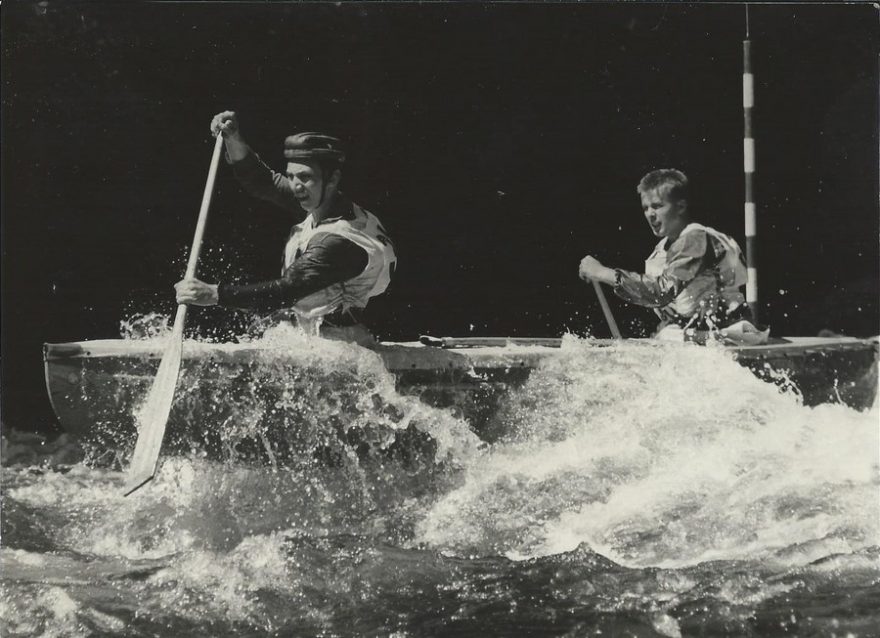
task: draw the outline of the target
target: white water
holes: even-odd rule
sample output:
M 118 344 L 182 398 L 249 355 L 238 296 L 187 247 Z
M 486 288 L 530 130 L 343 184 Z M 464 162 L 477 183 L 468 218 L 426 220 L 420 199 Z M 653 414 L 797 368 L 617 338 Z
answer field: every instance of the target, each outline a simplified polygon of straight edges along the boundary
M 878 410 L 861 413 L 841 405 L 803 406 L 797 395 L 760 381 L 721 350 L 710 348 L 630 344 L 598 349 L 573 339 L 564 342 L 562 356 L 545 364 L 508 408 L 511 435 L 468 466 L 464 485 L 440 498 L 418 525 L 418 541 L 464 553 L 501 553 L 518 559 L 564 552 L 583 544 L 617 562 L 632 566 L 684 566 L 711 560 L 768 557 L 781 548 L 803 545 L 803 560 L 880 544 L 878 493 Z
M 558 357 L 548 359 L 506 403 L 492 426 L 507 433 L 492 446 L 480 442 L 461 420 L 394 391 L 394 380 L 373 352 L 280 329 L 262 338 L 277 351 L 256 367 L 242 390 L 239 377 L 208 394 L 219 406 L 236 398 L 227 431 L 233 442 L 260 435 L 265 408 L 263 389 L 281 372 L 277 349 L 291 348 L 302 373 L 271 407 L 303 442 L 334 445 L 335 462 L 314 459 L 307 444 L 284 466 L 209 461 L 197 453 L 166 456 L 155 481 L 131 497 L 121 497 L 122 473 L 78 466 L 66 471 L 4 473 L 7 521 L 14 519 L 0 555 L 12 585 L 0 592 L 0 619 L 22 635 L 123 635 L 133 623 L 148 633 L 173 625 L 180 635 L 195 631 L 236 636 L 241 625 L 260 633 L 315 635 L 322 626 L 339 635 L 359 635 L 350 618 L 363 618 L 365 633 L 389 626 L 389 608 L 402 626 L 419 626 L 419 610 L 433 606 L 436 619 L 454 612 L 480 632 L 495 618 L 521 617 L 551 627 L 541 608 L 561 619 L 575 607 L 596 627 L 592 609 L 617 614 L 606 628 L 630 622 L 668 636 L 683 635 L 678 623 L 689 616 L 674 606 L 713 600 L 705 620 L 750 617 L 768 601 L 797 593 L 803 582 L 860 593 L 876 576 L 875 549 L 880 543 L 878 409 L 861 413 L 841 405 L 802 406 L 797 394 L 760 381 L 720 349 L 626 343 L 601 349 L 567 336 Z M 430 457 L 390 454 L 396 434 L 411 428 L 430 436 L 437 449 Z M 329 422 L 373 446 L 367 454 L 320 434 Z M 802 604 L 821 632 L 838 625 L 822 611 L 826 594 L 819 593 Z M 181 380 L 181 401 L 196 400 L 205 368 Z M 547 601 L 542 607 L 517 609 L 518 587 Z M 7 545 L 42 537 L 45 547 L 37 551 Z M 739 566 L 769 565 L 773 576 Z M 500 612 L 483 607 L 499 599 L 507 606 Z M 511 567 L 496 556 L 528 560 Z M 604 579 L 606 590 L 594 596 L 596 579 Z

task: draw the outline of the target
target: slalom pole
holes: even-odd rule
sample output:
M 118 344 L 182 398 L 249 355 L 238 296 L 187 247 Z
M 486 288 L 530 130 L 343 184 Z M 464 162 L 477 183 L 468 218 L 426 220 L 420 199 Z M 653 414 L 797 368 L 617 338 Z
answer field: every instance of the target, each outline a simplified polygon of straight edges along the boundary
M 746 3 L 746 36 L 743 42 L 743 102 L 744 124 L 743 156 L 744 160 L 744 186 L 745 190 L 744 213 L 746 247 L 746 262 L 748 277 L 746 287 L 746 300 L 750 308 L 755 323 L 759 323 L 761 312 L 758 291 L 757 266 L 757 227 L 756 222 L 757 212 L 755 200 L 755 144 L 752 114 L 754 106 L 754 78 L 751 65 L 751 43 L 749 32 L 748 5 Z

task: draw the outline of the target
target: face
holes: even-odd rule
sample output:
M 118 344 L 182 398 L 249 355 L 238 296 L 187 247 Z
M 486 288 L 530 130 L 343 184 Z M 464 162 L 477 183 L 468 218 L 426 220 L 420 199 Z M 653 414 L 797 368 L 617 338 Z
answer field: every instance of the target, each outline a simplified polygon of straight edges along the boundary
M 671 202 L 666 194 L 655 189 L 641 194 L 641 203 L 644 214 L 655 236 L 676 238 L 686 225 L 685 217 L 686 205 L 685 201 Z
M 289 162 L 286 169 L 286 175 L 291 184 L 296 198 L 301 207 L 308 212 L 316 210 L 322 203 L 323 178 L 321 169 L 317 164 Z

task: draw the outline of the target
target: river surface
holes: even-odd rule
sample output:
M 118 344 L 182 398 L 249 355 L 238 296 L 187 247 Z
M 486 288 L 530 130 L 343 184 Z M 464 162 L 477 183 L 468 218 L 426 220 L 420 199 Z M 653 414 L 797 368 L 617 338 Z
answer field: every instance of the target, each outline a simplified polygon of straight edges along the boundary
M 271 463 L 208 459 L 196 449 L 164 455 L 157 478 L 130 497 L 121 496 L 124 473 L 95 454 L 78 464 L 18 462 L 2 469 L 2 586 L 0 604 L 3 636 L 722 636 L 880 636 L 880 419 L 877 406 L 863 413 L 841 405 L 803 406 L 796 389 L 763 383 L 717 348 L 620 346 L 601 349 L 567 337 L 558 357 L 544 363 L 504 404 L 495 419 L 498 441 L 483 442 L 450 410 L 435 409 L 395 392 L 393 378 L 379 366 L 359 366 L 357 380 L 344 389 L 339 372 L 351 363 L 352 347 L 334 343 L 316 352 L 309 380 L 312 393 L 276 397 L 275 417 L 288 420 L 299 441 Z M 247 412 L 258 400 L 243 404 L 239 422 L 229 425 L 238 440 L 259 434 Z M 329 421 L 335 435 L 320 434 Z

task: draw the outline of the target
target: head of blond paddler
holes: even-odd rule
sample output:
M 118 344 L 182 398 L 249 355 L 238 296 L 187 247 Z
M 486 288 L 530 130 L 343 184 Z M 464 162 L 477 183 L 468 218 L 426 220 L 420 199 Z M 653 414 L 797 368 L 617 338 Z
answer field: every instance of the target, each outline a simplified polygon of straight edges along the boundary
M 644 215 L 655 236 L 675 240 L 689 222 L 688 209 L 688 180 L 685 174 L 676 169 L 659 169 L 650 172 L 643 177 L 637 187 Z

